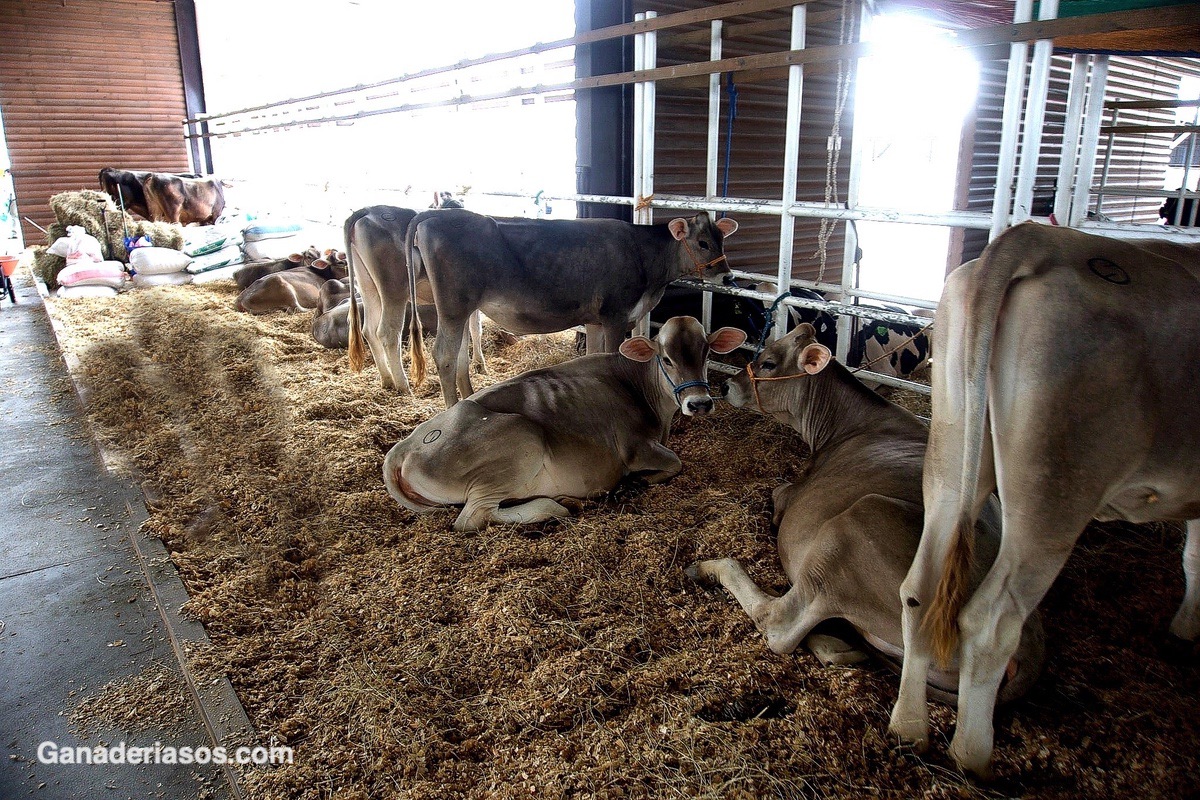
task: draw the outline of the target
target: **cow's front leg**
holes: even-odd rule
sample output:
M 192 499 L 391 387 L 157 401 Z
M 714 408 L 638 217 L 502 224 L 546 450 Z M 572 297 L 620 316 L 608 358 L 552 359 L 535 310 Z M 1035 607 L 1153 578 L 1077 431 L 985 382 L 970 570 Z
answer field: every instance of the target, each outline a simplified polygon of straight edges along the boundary
M 824 615 L 818 603 L 809 603 L 795 584 L 782 598 L 769 595 L 759 588 L 735 559 L 724 558 L 697 562 L 684 570 L 688 576 L 699 583 L 719 583 L 729 590 L 766 639 L 768 647 L 777 654 L 792 653 Z
M 623 321 L 607 322 L 603 324 L 603 349 L 599 352 L 608 353 L 617 353 L 625 338 L 626 334 L 631 327 Z
M 626 466 L 629 473 L 638 473 L 640 478 L 651 484 L 662 483 L 672 478 L 682 470 L 682 462 L 674 452 L 657 441 L 645 442 Z
M 604 349 L 604 331 L 601 325 L 595 324 L 589 324 L 585 326 L 585 350 L 588 355 L 598 353 L 609 352 Z
M 1184 599 L 1170 626 L 1170 632 L 1177 637 L 1190 641 L 1200 638 L 1200 520 L 1191 520 L 1187 522 L 1185 546 L 1183 556 L 1183 567 L 1186 584 Z

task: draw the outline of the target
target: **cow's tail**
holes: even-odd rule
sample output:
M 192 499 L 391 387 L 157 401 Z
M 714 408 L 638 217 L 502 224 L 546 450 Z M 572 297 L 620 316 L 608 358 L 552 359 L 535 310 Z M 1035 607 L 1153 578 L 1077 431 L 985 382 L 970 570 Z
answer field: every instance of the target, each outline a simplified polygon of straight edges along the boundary
M 350 368 L 355 372 L 359 372 L 363 369 L 365 361 L 365 346 L 355 284 L 355 244 L 353 240 L 353 229 L 356 223 L 369 213 L 369 209 L 359 209 L 346 220 L 344 230 L 350 298 L 350 305 L 348 315 L 348 352 Z
M 942 461 L 937 465 L 926 464 L 926 472 L 932 468 L 951 485 L 955 475 L 960 476 L 955 523 L 933 600 L 925 611 L 923 624 L 929 635 L 934 657 L 944 669 L 959 647 L 959 615 L 968 598 L 974 557 L 976 507 L 985 442 L 988 407 L 987 379 L 1000 310 L 1012 281 L 1036 271 L 1043 260 L 1028 257 L 1040 249 L 1030 245 L 1029 236 L 1040 237 L 1041 233 L 1033 223 L 1012 228 L 990 245 L 971 270 L 960 298 L 963 307 L 954 310 L 959 319 L 950 321 L 958 335 L 946 336 L 946 352 L 942 355 L 944 380 L 934 385 L 935 407 L 943 414 L 962 415 L 962 449 L 940 448 L 933 450 Z M 926 498 L 927 517 L 936 498 Z M 941 531 L 927 531 L 925 535 L 942 535 Z
M 418 275 L 423 266 L 420 252 L 416 245 L 416 235 L 418 222 L 415 217 L 407 229 L 405 240 L 405 253 L 408 271 L 409 285 L 409 340 L 411 363 L 410 382 L 414 391 L 425 382 L 427 374 L 427 365 L 424 349 L 423 330 L 418 311 L 417 289 Z

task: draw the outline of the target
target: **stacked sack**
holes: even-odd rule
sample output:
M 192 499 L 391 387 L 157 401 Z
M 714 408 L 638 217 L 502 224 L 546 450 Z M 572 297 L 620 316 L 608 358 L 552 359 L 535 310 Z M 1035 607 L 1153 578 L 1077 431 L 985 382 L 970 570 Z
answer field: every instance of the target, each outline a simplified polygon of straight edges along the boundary
M 103 259 L 99 240 L 87 233 L 83 226 L 71 225 L 66 228 L 67 235 L 58 238 L 47 248 L 47 252 L 65 259 L 67 265 L 58 272 L 57 281 L 59 285 L 57 296 L 67 298 L 92 297 L 115 297 L 119 289 L 124 287 L 126 275 L 122 262 Z
M 186 269 L 193 261 L 192 257 L 181 251 L 169 248 L 150 246 L 136 246 L 129 253 L 129 264 L 133 272 L 132 283 L 135 288 L 146 288 L 156 286 L 190 284 L 194 278 Z
M 191 262 L 186 269 L 196 282 L 205 282 L 229 277 L 245 261 L 241 248 L 243 241 L 240 231 L 218 221 L 214 226 L 197 226 L 186 228 L 183 252 L 192 258 Z
M 281 222 L 263 219 L 251 222 L 242 232 L 244 242 L 242 249 L 245 262 L 275 261 L 286 258 L 293 253 L 299 252 L 304 249 L 299 240 L 299 236 L 302 231 L 302 225 L 290 222 Z

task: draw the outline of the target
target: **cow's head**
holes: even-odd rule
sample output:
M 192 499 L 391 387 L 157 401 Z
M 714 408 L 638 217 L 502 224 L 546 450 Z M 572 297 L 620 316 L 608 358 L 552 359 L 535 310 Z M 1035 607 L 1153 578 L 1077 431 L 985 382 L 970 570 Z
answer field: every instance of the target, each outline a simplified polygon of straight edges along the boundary
M 631 337 L 622 344 L 619 351 L 624 357 L 643 363 L 655 361 L 653 376 L 662 391 L 671 394 L 685 415 L 702 415 L 710 412 L 714 405 L 707 380 L 707 361 L 709 352 L 724 353 L 730 352 L 745 341 L 746 333 L 736 328 L 724 327 L 706 336 L 700 322 L 691 316 L 678 316 L 665 321 L 654 341 L 640 336 Z
M 723 240 L 735 233 L 739 225 L 731 218 L 723 218 L 713 222 L 705 211 L 689 219 L 677 218 L 668 223 L 669 232 L 679 244 L 677 251 L 681 274 L 696 277 L 708 282 L 716 283 L 729 276 L 730 270 L 724 253 Z
M 745 370 L 729 380 L 722 387 L 722 395 L 734 406 L 751 408 L 785 422 L 789 422 L 794 408 L 807 406 L 806 398 L 812 382 L 808 379 L 821 373 L 833 361 L 830 349 L 817 341 L 815 328 L 810 323 L 802 323 L 789 334 L 770 344 Z

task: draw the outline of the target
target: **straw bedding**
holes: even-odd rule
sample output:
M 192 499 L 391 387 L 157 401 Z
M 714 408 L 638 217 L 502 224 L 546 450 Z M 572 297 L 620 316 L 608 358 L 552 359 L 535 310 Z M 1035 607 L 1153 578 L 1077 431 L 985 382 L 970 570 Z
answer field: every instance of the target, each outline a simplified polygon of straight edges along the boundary
M 746 616 L 726 594 L 692 586 L 681 569 L 698 557 L 735 556 L 768 591 L 786 589 L 769 526 L 770 491 L 802 470 L 802 446 L 791 432 L 754 414 L 723 407 L 712 419 L 676 421 L 671 443 L 685 463 L 684 473 L 662 487 L 625 486 L 565 521 L 464 535 L 450 531 L 453 510 L 415 517 L 388 498 L 378 470 L 388 448 L 442 406 L 433 380 L 413 400 L 382 391 L 374 368 L 350 374 L 344 356 L 312 342 L 307 314 L 254 317 L 234 313 L 232 282 L 199 287 L 158 288 L 108 301 L 61 302 L 68 348 L 78 354 L 96 436 L 126 457 L 153 501 L 148 528 L 166 541 L 192 597 L 184 610 L 204 622 L 215 646 L 194 656 L 193 668 L 227 673 L 259 732 L 296 747 L 296 764 L 249 773 L 246 789 L 255 798 L 630 797 L 971 797 L 1186 796 L 1197 791 L 1200 678 L 1194 654 L 1164 647 L 1165 628 L 1182 594 L 1179 532 L 1170 526 L 1091 528 L 1044 604 L 1049 650 L 1046 674 L 1028 698 L 997 716 L 997 783 L 981 787 L 958 778 L 944 752 L 953 714 L 934 707 L 934 748 L 924 760 L 894 745 L 885 731 L 898 680 L 882 667 L 824 669 L 805 651 L 782 657 L 770 653 Z M 572 336 L 533 337 L 504 348 L 489 328 L 486 349 L 492 376 L 480 384 L 572 356 Z

